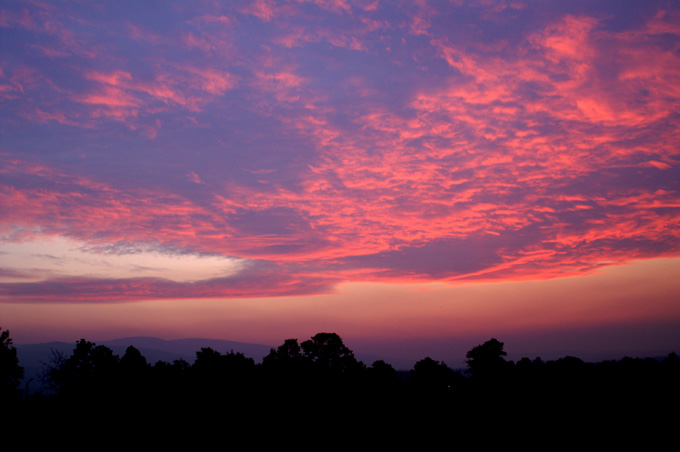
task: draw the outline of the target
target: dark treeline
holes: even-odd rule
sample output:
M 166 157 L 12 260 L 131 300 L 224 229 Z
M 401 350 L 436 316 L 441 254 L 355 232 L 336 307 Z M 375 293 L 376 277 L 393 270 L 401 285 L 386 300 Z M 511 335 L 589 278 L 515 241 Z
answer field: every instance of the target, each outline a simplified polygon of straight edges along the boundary
M 271 351 L 260 364 L 240 353 L 221 353 L 206 347 L 197 352 L 194 364 L 181 360 L 151 364 L 131 345 L 121 358 L 106 347 L 81 339 L 70 356 L 57 354 L 45 365 L 43 380 L 50 393 L 25 396 L 17 386 L 23 375 L 8 333 L 2 331 L 2 396 L 4 408 L 12 407 L 32 420 L 76 412 L 95 413 L 103 418 L 142 422 L 146 418 L 181 417 L 183 426 L 211 425 L 238 429 L 299 429 L 301 420 L 310 431 L 344 431 L 346 436 L 361 432 L 372 437 L 390 438 L 395 442 L 418 435 L 426 435 L 421 439 L 445 438 L 458 445 L 538 444 L 558 438 L 564 444 L 587 441 L 607 444 L 654 441 L 668 436 L 677 429 L 680 373 L 680 360 L 673 352 L 663 360 L 628 358 L 591 364 L 573 356 L 551 361 L 523 358 L 516 362 L 507 360 L 503 343 L 493 338 L 467 352 L 467 369 L 458 371 L 428 357 L 417 362 L 409 372 L 398 372 L 389 364 L 379 360 L 368 366 L 357 360 L 336 333 L 320 333 L 301 343 L 291 338 Z

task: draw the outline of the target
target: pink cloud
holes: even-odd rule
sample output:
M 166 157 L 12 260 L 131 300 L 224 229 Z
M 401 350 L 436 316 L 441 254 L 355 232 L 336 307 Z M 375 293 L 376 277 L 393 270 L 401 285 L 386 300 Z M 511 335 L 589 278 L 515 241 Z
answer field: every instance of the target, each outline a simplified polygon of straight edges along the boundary
M 256 270 L 233 277 L 208 280 L 194 283 L 179 283 L 161 279 L 145 278 L 113 279 L 73 278 L 61 278 L 38 282 L 0 283 L 3 298 L 19 302 L 34 302 L 59 301 L 72 303 L 85 302 L 103 302 L 134 301 L 163 298 L 168 299 L 221 298 L 250 298 L 268 296 L 283 296 L 328 293 L 332 292 L 330 280 L 310 276 L 286 274 L 286 271 Z
M 270 0 L 256 0 L 253 2 L 251 2 L 246 6 L 241 9 L 241 13 L 248 14 L 255 16 L 264 21 L 269 21 L 275 16 L 275 12 L 277 8 L 276 3 Z
M 351 7 L 349 3 L 345 0 L 296 0 L 300 3 L 312 3 L 322 9 L 330 11 L 334 13 L 351 13 Z
M 38 108 L 32 113 L 28 113 L 22 116 L 32 121 L 46 123 L 52 121 L 65 125 L 88 128 L 93 126 L 85 122 L 69 118 L 65 112 L 45 112 Z
M 362 41 L 362 36 L 366 34 L 367 30 L 363 29 L 345 30 L 330 30 L 319 27 L 312 26 L 308 27 L 292 26 L 294 27 L 286 27 L 282 34 L 276 37 L 274 42 L 280 45 L 290 48 L 295 47 L 300 47 L 312 43 L 325 41 L 338 48 L 347 48 L 352 50 L 363 51 L 367 50 L 365 45 Z
M 178 73 L 160 72 L 151 80 L 138 80 L 128 71 L 118 71 L 108 72 L 92 71 L 85 74 L 85 78 L 96 83 L 88 92 L 73 98 L 79 103 L 91 106 L 90 116 L 94 118 L 107 118 L 124 122 L 131 130 L 139 130 L 149 138 L 153 138 L 160 127 L 158 118 L 152 122 L 141 123 L 137 118 L 151 116 L 157 112 L 179 107 L 190 111 L 197 112 L 213 99 L 236 86 L 238 79 L 226 71 L 189 67 Z
M 204 15 L 197 18 L 194 20 L 196 21 L 208 23 L 215 23 L 223 25 L 229 25 L 233 23 L 233 21 L 230 17 L 223 15 L 211 15 L 207 14 L 209 15 Z
M 140 107 L 142 104 L 141 100 L 135 97 L 124 90 L 111 86 L 103 87 L 95 92 L 84 96 L 79 100 L 82 102 L 88 104 L 100 105 L 113 108 L 122 107 Z
M 19 26 L 34 30 L 39 28 L 31 13 L 27 8 L 22 8 L 21 11 L 13 11 L 3 8 L 0 11 L 0 26 L 4 27 Z
M 649 183 L 657 178 L 671 178 L 678 166 L 678 111 L 680 62 L 676 46 L 659 44 L 659 34 L 680 35 L 673 18 L 661 14 L 634 30 L 607 28 L 603 19 L 567 14 L 510 41 L 482 43 L 460 39 L 446 30 L 434 7 L 426 12 L 423 3 L 397 25 L 375 18 L 383 5 L 362 10 L 346 2 L 322 2 L 304 11 L 332 11 L 340 26 L 293 20 L 297 5 L 261 1 L 247 5 L 243 11 L 268 23 L 223 11 L 182 21 L 182 32 L 159 40 L 133 26 L 130 45 L 157 45 L 158 55 L 107 60 L 108 64 L 76 75 L 86 83 L 34 98 L 38 87 L 46 85 L 45 76 L 27 67 L 3 65 L 0 77 L 3 100 L 27 99 L 17 116 L 40 124 L 85 125 L 106 130 L 107 121 L 117 121 L 151 140 L 169 129 L 168 136 L 182 140 L 184 131 L 200 131 L 195 145 L 162 143 L 174 165 L 152 156 L 144 163 L 169 179 L 150 188 L 141 183 L 103 183 L 103 172 L 80 177 L 75 169 L 60 169 L 60 160 L 37 167 L 19 158 L 5 164 L 5 173 L 33 181 L 29 184 L 3 182 L 0 203 L 8 214 L 1 222 L 4 231 L 28 230 L 39 224 L 46 234 L 66 235 L 96 244 L 130 240 L 259 260 L 287 267 L 289 281 L 271 289 L 272 294 L 305 289 L 307 279 L 436 279 L 447 280 L 546 277 L 593 270 L 605 262 L 679 253 L 678 194 L 670 182 Z M 250 51 L 236 51 L 227 31 L 242 25 L 251 33 L 268 30 Z M 128 295 L 169 291 L 165 283 L 145 280 L 110 284 Z M 220 287 L 178 288 L 181 294 L 211 297 L 264 292 L 241 288 L 234 291 Z M 481 5 L 488 17 L 514 13 L 514 5 Z M 91 297 L 100 282 L 70 280 L 69 284 Z M 165 53 L 171 41 L 185 59 L 173 60 Z M 429 252 L 440 256 L 433 262 L 424 261 Z M 49 21 L 37 28 L 60 29 Z
M 187 71 L 198 76 L 198 78 L 194 84 L 206 92 L 213 95 L 222 95 L 228 90 L 234 89 L 237 85 L 238 78 L 235 76 L 227 72 L 210 69 L 192 68 L 186 68 Z
M 190 48 L 197 48 L 207 53 L 213 51 L 213 46 L 205 39 L 195 36 L 193 33 L 189 32 L 182 36 L 182 39 L 185 45 Z

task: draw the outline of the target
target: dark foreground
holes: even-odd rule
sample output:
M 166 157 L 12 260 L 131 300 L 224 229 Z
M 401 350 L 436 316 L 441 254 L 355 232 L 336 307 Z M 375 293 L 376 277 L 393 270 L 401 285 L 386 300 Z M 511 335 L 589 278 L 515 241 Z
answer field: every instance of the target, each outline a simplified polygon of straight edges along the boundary
M 2 404 L 4 430 L 21 436 L 23 444 L 59 444 L 66 438 L 113 444 L 136 440 L 147 444 L 231 448 L 296 445 L 303 448 L 330 449 L 341 447 L 392 447 L 497 449 L 509 445 L 532 449 L 592 446 L 677 446 L 680 393 L 680 359 L 673 353 L 662 360 L 629 358 L 590 364 L 572 356 L 546 362 L 524 358 L 515 363 L 504 359 L 503 343 L 493 339 L 468 351 L 466 371 L 453 371 L 443 363 L 425 357 L 408 372 L 399 372 L 380 360 L 367 367 L 332 333 L 320 333 L 300 344 L 292 338 L 273 351 L 259 364 L 239 353 L 221 354 L 207 347 L 197 352 L 194 364 L 181 360 L 151 364 L 131 346 L 123 357 L 114 356 L 110 349 L 81 339 L 70 356 L 55 355 L 42 376 L 50 392 L 26 397 L 17 387 L 20 363 L 13 361 L 11 341 L 3 331 Z

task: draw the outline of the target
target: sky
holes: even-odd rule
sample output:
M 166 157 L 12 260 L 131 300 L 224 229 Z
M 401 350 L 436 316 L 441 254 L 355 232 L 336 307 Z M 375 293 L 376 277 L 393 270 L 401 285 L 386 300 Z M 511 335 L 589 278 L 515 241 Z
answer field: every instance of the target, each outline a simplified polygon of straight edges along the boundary
M 608 356 L 680 352 L 680 5 L 672 1 L 352 1 L 348 0 L 77 2 L 21 1 L 0 4 L 0 328 L 9 329 L 16 343 L 139 336 L 213 338 L 278 345 L 291 336 L 305 339 L 320 331 L 336 331 L 350 348 L 394 359 L 462 359 L 465 350 L 494 336 L 505 342 L 508 353 Z

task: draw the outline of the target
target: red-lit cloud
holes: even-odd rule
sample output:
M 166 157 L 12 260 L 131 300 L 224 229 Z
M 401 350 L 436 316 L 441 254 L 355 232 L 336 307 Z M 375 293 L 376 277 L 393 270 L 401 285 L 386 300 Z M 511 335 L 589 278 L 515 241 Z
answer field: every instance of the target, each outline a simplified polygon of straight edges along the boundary
M 339 281 L 441 281 L 555 278 L 642 258 L 680 255 L 680 11 L 663 3 L 639 6 L 640 11 L 601 11 L 491 2 L 467 7 L 430 3 L 396 6 L 377 2 L 360 6 L 344 1 L 261 1 L 202 6 L 193 12 L 181 5 L 159 13 L 155 21 L 137 13 L 105 18 L 99 10 L 74 10 L 71 6 L 5 5 L 0 25 L 10 55 L 0 67 L 0 97 L 3 103 L 0 180 L 1 238 L 6 243 L 28 242 L 39 237 L 63 237 L 96 247 L 150 244 L 169 250 L 237 258 L 250 262 L 239 275 L 187 283 L 148 278 L 95 279 L 86 275 L 0 284 L 5 300 L 82 300 L 270 296 L 329 292 Z M 3 272 L 16 278 L 18 269 L 3 261 Z M 101 25 L 101 37 L 90 30 Z

